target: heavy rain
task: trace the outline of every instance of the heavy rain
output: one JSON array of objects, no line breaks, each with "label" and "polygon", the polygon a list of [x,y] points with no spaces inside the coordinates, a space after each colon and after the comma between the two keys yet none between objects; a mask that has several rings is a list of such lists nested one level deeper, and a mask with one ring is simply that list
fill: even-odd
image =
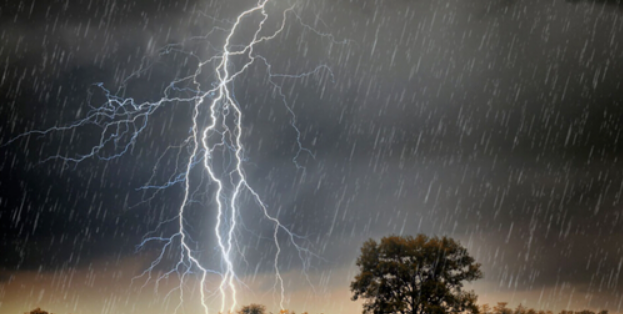
[{"label": "heavy rain", "polygon": [[391,314],[623,314],[623,160],[623,46],[623,1],[615,0],[109,0],[0,0],[0,313],[31,314],[196,313],[277,314]]}]

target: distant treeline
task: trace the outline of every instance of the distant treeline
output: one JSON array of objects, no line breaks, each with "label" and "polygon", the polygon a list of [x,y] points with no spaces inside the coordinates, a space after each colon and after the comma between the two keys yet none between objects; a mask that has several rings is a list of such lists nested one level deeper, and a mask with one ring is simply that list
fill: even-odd
[{"label": "distant treeline", "polygon": [[[498,302],[496,306],[491,307],[488,303],[478,306],[479,314],[554,314],[554,312],[550,310],[535,310],[531,308],[528,308],[520,304],[513,310],[513,309],[507,307],[508,302]],[[250,304],[241,308],[236,314],[272,314],[272,312],[267,312],[265,305],[255,304]],[[557,314],[608,314],[608,310],[603,310],[596,312],[589,310],[576,311],[562,310]],[[53,314],[38,308],[23,314]],[[296,314],[294,311],[286,310],[281,310],[278,314]],[[301,314],[308,314],[306,311]]]},{"label": "distant treeline", "polygon": [[[531,308],[528,308],[520,304],[513,310],[513,309],[507,307],[508,302],[498,302],[496,305],[492,307],[488,304],[484,304],[479,307],[479,314],[554,314],[554,312],[550,310],[535,310]],[[596,312],[590,310],[574,311],[566,310],[562,310],[557,314],[608,314],[608,310],[603,310]]]}]

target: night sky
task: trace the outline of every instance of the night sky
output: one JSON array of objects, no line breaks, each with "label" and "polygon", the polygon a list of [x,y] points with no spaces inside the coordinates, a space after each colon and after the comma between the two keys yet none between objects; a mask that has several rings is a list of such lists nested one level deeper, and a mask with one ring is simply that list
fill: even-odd
[{"label": "night sky", "polygon": [[[311,152],[300,152],[291,114],[266,79],[266,65],[259,61],[231,85],[243,113],[244,169],[248,179],[274,216],[297,235],[297,242],[315,254],[300,257],[284,232],[278,235],[282,251],[280,263],[286,286],[287,308],[314,313],[361,313],[361,304],[350,300],[349,284],[356,272],[355,259],[364,240],[390,235],[445,235],[457,238],[482,265],[485,277],[469,286],[479,295],[479,303],[507,302],[547,310],[607,309],[612,313],[623,313],[623,160],[623,5],[621,1],[508,0],[317,0],[296,2],[297,20],[290,15],[283,34],[257,48],[276,73],[301,73],[327,66],[304,79],[279,79],[298,128],[302,146]],[[161,191],[140,187],[164,184],[183,169],[193,109],[188,103],[168,103],[150,117],[149,124],[126,153],[109,161],[95,157],[76,163],[48,157],[86,155],[99,140],[99,129],[89,125],[68,131],[14,138],[28,131],[71,125],[105,100],[100,84],[115,94],[141,102],[158,100],[172,80],[192,74],[199,59],[208,59],[224,41],[223,33],[207,36],[214,28],[230,28],[236,16],[256,3],[244,0],[21,1],[1,0],[0,5],[0,153],[0,313],[22,313],[38,306],[56,313],[173,313],[180,300],[177,292],[166,295],[180,283],[176,275],[161,281],[158,291],[146,275],[134,281],[160,254],[162,245],[154,242],[136,250],[146,235],[171,236],[177,225],[164,222],[174,218],[184,195],[181,182]],[[248,192],[242,194],[234,265],[241,281],[239,303],[259,302],[278,312],[278,296],[274,290],[272,227]],[[205,266],[221,267],[213,230],[215,219],[214,187],[199,170],[192,175],[197,195],[187,211],[193,242]],[[195,273],[187,278],[185,301],[178,313],[201,313]],[[295,1],[272,0],[267,27],[277,27],[283,11]],[[153,271],[154,278],[174,267],[179,253],[172,247]],[[242,27],[241,38],[253,33],[252,18]],[[100,158],[119,152],[108,147]]]}]

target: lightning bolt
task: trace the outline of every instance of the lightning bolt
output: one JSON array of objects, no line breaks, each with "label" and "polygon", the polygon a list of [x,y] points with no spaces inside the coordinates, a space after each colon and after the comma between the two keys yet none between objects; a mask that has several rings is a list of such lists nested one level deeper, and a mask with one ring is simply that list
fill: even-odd
[{"label": "lightning bolt", "polygon": [[[75,164],[90,158],[109,160],[117,158],[132,150],[139,137],[148,126],[150,117],[164,105],[186,103],[192,105],[192,115],[189,135],[181,146],[170,146],[158,160],[149,183],[155,178],[158,165],[170,149],[178,149],[177,161],[186,149],[188,156],[182,168],[176,161],[176,171],[165,184],[148,184],[138,189],[144,191],[154,190],[159,191],[177,185],[183,185],[183,199],[174,217],[160,222],[156,229],[167,224],[177,223],[177,232],[169,237],[154,236],[155,231],[147,234],[136,249],[141,250],[149,241],[163,243],[160,253],[147,269],[134,279],[146,277],[143,287],[153,279],[152,272],[164,259],[167,251],[179,246],[179,259],[173,269],[158,276],[155,280],[156,292],[161,281],[176,273],[180,279],[179,287],[167,293],[167,298],[178,290],[180,301],[175,312],[180,309],[185,301],[184,288],[187,278],[194,275],[199,277],[200,302],[206,314],[210,312],[208,302],[209,297],[220,297],[219,313],[234,312],[237,305],[237,285],[245,285],[237,277],[232,249],[236,246],[236,231],[239,224],[237,220],[241,212],[239,200],[243,193],[249,193],[266,219],[273,224],[275,288],[279,290],[279,306],[283,311],[286,301],[284,280],[280,272],[279,261],[282,248],[277,236],[283,232],[298,251],[306,278],[311,283],[306,271],[309,267],[309,257],[319,257],[299,243],[304,238],[295,234],[280,222],[277,216],[270,213],[269,207],[249,183],[244,169],[245,153],[243,142],[243,110],[234,97],[233,86],[236,79],[248,71],[251,66],[257,64],[265,66],[268,75],[268,81],[281,100],[290,117],[290,124],[296,133],[296,143],[299,148],[292,160],[298,169],[303,169],[298,160],[301,154],[315,155],[301,144],[301,133],[296,124],[296,116],[277,80],[298,79],[324,72],[333,80],[333,74],[327,65],[321,65],[306,73],[288,74],[273,73],[268,59],[256,53],[256,46],[274,39],[284,32],[288,17],[293,17],[304,29],[329,40],[333,44],[347,44],[348,41],[338,41],[330,34],[321,32],[304,22],[292,5],[281,12],[281,20],[276,30],[265,34],[265,25],[269,18],[267,7],[271,0],[259,0],[254,6],[242,12],[231,22],[223,22],[230,27],[215,27],[207,34],[189,40],[204,40],[219,32],[225,33],[224,43],[218,48],[208,44],[217,53],[205,61],[194,54],[182,50],[180,45],[170,45],[161,50],[161,54],[181,53],[197,60],[197,67],[193,74],[173,81],[165,89],[162,98],[154,102],[137,103],[133,98],[122,97],[126,82],[147,71],[149,67],[137,71],[128,77],[117,93],[112,93],[100,83],[94,85],[103,91],[107,101],[102,105],[91,109],[84,118],[68,125],[27,132],[3,144],[7,145],[23,137],[34,135],[44,136],[54,132],[73,131],[78,128],[89,125],[101,128],[99,140],[87,153],[71,156],[57,154],[46,158],[41,162],[58,159]],[[215,188],[213,192],[216,214],[216,223],[214,231],[224,270],[217,271],[204,266],[199,253],[193,249],[195,241],[191,239],[186,211],[203,184],[193,186],[192,174],[199,169],[206,175]],[[239,34],[243,23],[256,16],[260,19],[253,21],[255,29],[251,38],[246,44],[232,44],[233,39]],[[229,151],[233,160],[231,167],[217,168],[217,151]],[[203,90],[200,75],[209,67],[216,78],[209,89]],[[217,290],[209,291],[208,274],[214,274],[220,277]],[[233,58],[244,59],[243,64],[236,69]],[[208,125],[202,123],[205,113],[209,113]],[[153,196],[143,201],[150,202]]]}]

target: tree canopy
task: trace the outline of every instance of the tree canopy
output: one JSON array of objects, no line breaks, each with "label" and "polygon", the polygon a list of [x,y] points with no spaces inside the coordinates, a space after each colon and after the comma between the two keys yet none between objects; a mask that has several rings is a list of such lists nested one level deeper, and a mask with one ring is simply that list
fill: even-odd
[{"label": "tree canopy", "polygon": [[356,263],[360,270],[351,284],[352,300],[364,299],[364,313],[371,314],[397,313],[404,314],[439,314],[465,312],[477,313],[476,296],[473,292],[463,292],[463,284],[483,277],[480,266],[457,241],[447,237],[430,237],[420,234],[415,237],[409,236],[391,236],[382,238],[379,244],[373,238],[364,243]]},{"label": "tree canopy", "polygon": [[250,305],[243,306],[238,312],[238,314],[265,314],[267,308],[263,305],[257,304],[248,304]]}]

